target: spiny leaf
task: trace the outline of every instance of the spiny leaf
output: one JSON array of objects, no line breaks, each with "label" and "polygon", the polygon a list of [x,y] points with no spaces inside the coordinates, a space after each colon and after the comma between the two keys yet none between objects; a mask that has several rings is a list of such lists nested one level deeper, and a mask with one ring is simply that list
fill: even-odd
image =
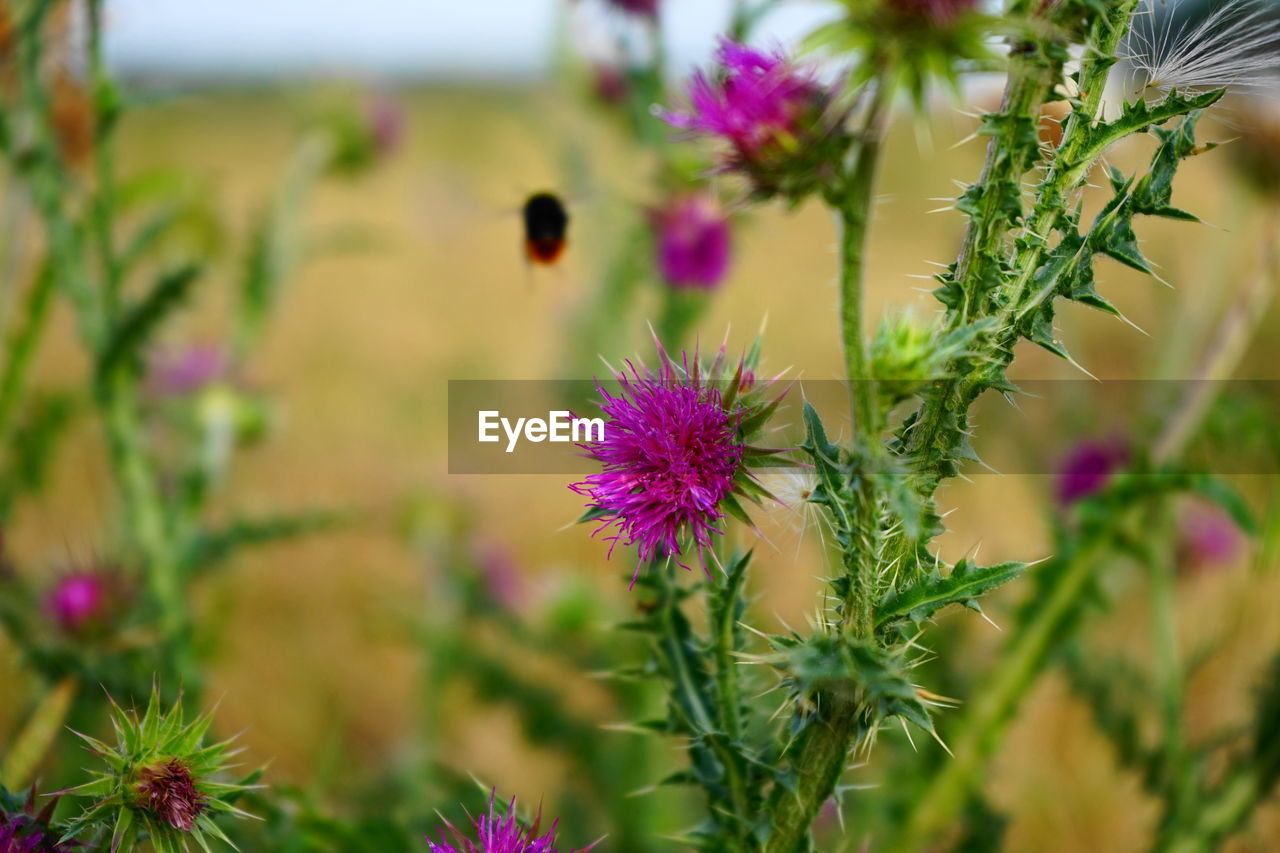
[{"label": "spiny leaf", "polygon": [[939,574],[923,578],[918,582],[885,598],[876,608],[877,627],[882,629],[900,620],[906,619],[919,623],[949,604],[969,604],[983,594],[1019,576],[1027,568],[1025,563],[1011,561],[984,567],[976,566],[966,558],[957,563],[950,574],[944,577]]}]

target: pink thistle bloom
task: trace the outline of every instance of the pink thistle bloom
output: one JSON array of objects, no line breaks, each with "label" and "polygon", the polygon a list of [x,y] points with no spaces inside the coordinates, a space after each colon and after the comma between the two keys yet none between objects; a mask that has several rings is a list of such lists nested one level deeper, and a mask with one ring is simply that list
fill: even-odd
[{"label": "pink thistle bloom", "polygon": [[147,810],[158,819],[183,832],[189,832],[196,826],[196,820],[205,809],[207,797],[197,789],[195,780],[188,766],[178,759],[170,759],[139,771],[136,792],[139,798],[139,805]]},{"label": "pink thistle bloom", "polygon": [[1103,490],[1108,484],[1113,474],[1129,460],[1128,450],[1118,442],[1089,441],[1081,443],[1071,450],[1062,462],[1057,475],[1056,490],[1059,505],[1066,507]]},{"label": "pink thistle bloom", "polygon": [[846,135],[838,132],[843,117],[829,115],[835,95],[817,82],[812,71],[794,64],[781,52],[767,53],[722,38],[717,57],[721,72],[713,77],[697,71],[688,86],[689,106],[687,112],[657,111],[658,117],[675,128],[724,140],[731,149],[724,168],[744,172],[752,178],[760,195],[789,194],[797,197],[822,185],[849,142]]},{"label": "pink thistle bloom", "polygon": [[655,212],[653,219],[657,241],[657,262],[660,273],[667,282],[678,289],[713,289],[723,280],[729,266],[731,246],[731,233],[728,219],[715,201],[704,195],[688,195],[672,200],[662,209]]},{"label": "pink thistle bloom", "polygon": [[744,380],[745,367],[740,363],[731,380],[718,381],[724,362],[724,349],[705,373],[698,367],[696,352],[692,369],[686,356],[679,368],[659,346],[660,366],[656,372],[627,362],[629,368],[616,376],[622,394],[614,397],[601,384],[602,410],[609,418],[603,440],[582,445],[604,469],[569,487],[590,499],[588,517],[599,522],[596,533],[610,529],[610,555],[618,543],[637,546],[640,563],[671,557],[678,559],[689,544],[703,559],[727,511],[744,518],[738,495],[754,500],[769,496],[748,471],[747,459],[774,453],[747,445],[748,437],[761,427],[781,400],[763,401],[762,389]]},{"label": "pink thistle bloom", "polygon": [[1226,513],[1216,506],[1198,501],[1187,508],[1180,520],[1177,545],[1177,560],[1179,568],[1186,573],[1195,573],[1211,568],[1229,565],[1240,556],[1244,544],[1241,530]]},{"label": "pink thistle bloom", "polygon": [[[506,817],[495,814],[494,794],[491,793],[488,813],[473,820],[476,839],[471,839],[445,820],[445,825],[452,839],[447,839],[443,828],[438,830],[439,843],[427,838],[429,853],[555,853],[556,822],[553,822],[546,833],[539,835],[540,813],[529,828],[521,827],[515,817],[515,797],[509,803]],[[575,852],[586,853],[594,844]]]},{"label": "pink thistle bloom", "polygon": [[496,541],[484,538],[476,538],[471,545],[471,554],[487,593],[496,603],[508,609],[514,610],[526,597],[522,578],[516,563],[509,550]]},{"label": "pink thistle bloom", "polygon": [[119,598],[119,581],[111,572],[102,569],[75,570],[60,578],[47,595],[45,601],[45,610],[58,626],[68,634],[76,635],[106,625],[115,609]]},{"label": "pink thistle bloom", "polygon": [[231,372],[231,361],[225,350],[215,345],[197,344],[178,349],[159,350],[150,360],[147,381],[148,388],[155,394],[163,396],[183,396],[192,394],[215,382],[222,380]]}]

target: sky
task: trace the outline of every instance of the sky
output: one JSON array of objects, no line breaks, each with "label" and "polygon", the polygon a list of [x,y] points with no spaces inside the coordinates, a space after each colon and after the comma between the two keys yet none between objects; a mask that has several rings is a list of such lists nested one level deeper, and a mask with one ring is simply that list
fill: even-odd
[{"label": "sky", "polygon": [[[419,77],[468,78],[518,77],[546,71],[569,0],[257,0],[107,0],[107,58],[120,70],[191,75],[244,76],[283,73],[356,74],[401,74]],[[674,66],[678,69],[704,62],[728,19],[731,0],[664,0],[664,34]],[[829,3],[802,0],[772,13],[761,30],[764,40],[789,41],[831,13]],[[589,6],[602,0],[579,0]]]}]

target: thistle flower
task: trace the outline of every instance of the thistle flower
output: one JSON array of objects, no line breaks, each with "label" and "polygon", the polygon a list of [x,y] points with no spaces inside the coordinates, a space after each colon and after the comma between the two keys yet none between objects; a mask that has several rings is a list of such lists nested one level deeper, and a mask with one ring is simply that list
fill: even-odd
[{"label": "thistle flower", "polygon": [[750,524],[740,498],[756,502],[770,495],[749,469],[767,464],[777,452],[749,445],[779,405],[782,396],[766,399],[771,382],[757,383],[750,372],[754,356],[740,362],[729,380],[720,379],[726,374],[724,347],[706,370],[699,365],[697,354],[676,364],[658,344],[659,365],[656,371],[628,362],[628,369],[615,376],[622,392],[616,397],[600,385],[603,412],[610,418],[603,439],[583,446],[604,470],[569,488],[591,499],[583,519],[599,521],[596,533],[610,530],[610,555],[618,543],[637,546],[640,563],[667,558],[679,559],[689,547],[697,552],[709,577],[704,554],[727,514]]},{"label": "thistle flower", "polygon": [[398,148],[404,136],[405,118],[404,111],[399,102],[386,93],[379,93],[369,98],[365,106],[366,120],[371,140],[376,154],[380,156],[387,156]]},{"label": "thistle flower", "polygon": [[657,266],[664,279],[676,289],[714,289],[724,278],[730,261],[731,233],[727,217],[713,199],[701,194],[690,194],[673,199],[653,214],[653,224],[656,234]]},{"label": "thistle flower", "polygon": [[477,568],[485,590],[495,603],[509,609],[514,609],[525,599],[523,582],[515,561],[510,552],[498,542],[489,538],[477,537],[471,542],[470,550],[472,558]]},{"label": "thistle flower", "polygon": [[[515,797],[509,802],[505,817],[497,814],[495,806],[495,793],[491,792],[488,813],[472,820],[476,839],[469,838],[447,821],[437,831],[439,841],[434,843],[429,836],[426,840],[430,853],[556,853],[555,840],[557,823],[553,822],[546,832],[540,835],[541,813],[536,816],[532,825],[522,828],[515,816]],[[596,845],[592,844],[573,853],[584,853]],[[445,828],[451,838],[446,838]]]},{"label": "thistle flower", "polygon": [[1211,568],[1226,566],[1238,558],[1243,548],[1243,539],[1240,529],[1230,517],[1218,507],[1202,502],[1196,502],[1185,509],[1179,521],[1177,536],[1176,556],[1179,570],[1186,574],[1198,573]]},{"label": "thistle flower", "polygon": [[1059,505],[1066,507],[1103,490],[1117,470],[1127,462],[1129,457],[1128,450],[1119,442],[1087,441],[1079,444],[1069,452],[1062,462],[1057,474],[1056,493]]},{"label": "thistle flower", "polygon": [[1275,83],[1280,66],[1276,56],[1280,49],[1280,20],[1274,7],[1258,0],[1232,0],[1213,7],[1194,8],[1192,3],[1174,5],[1156,0],[1145,0],[1120,51],[1132,74],[1136,73],[1140,81],[1130,80],[1127,88],[1131,91],[1141,83],[1145,90],[1169,91],[1174,90],[1249,89]]},{"label": "thistle flower", "polygon": [[61,630],[69,635],[78,636],[106,627],[119,609],[122,597],[122,583],[117,573],[110,569],[98,567],[71,570],[57,580],[47,594],[44,603],[45,611]]},{"label": "thistle flower", "polygon": [[232,844],[214,820],[217,815],[227,813],[248,818],[248,814],[232,805],[233,799],[250,786],[215,781],[231,755],[230,740],[206,746],[203,742],[213,720],[208,713],[185,723],[181,701],[163,712],[158,693],[154,689],[142,718],[113,704],[112,720],[117,740],[115,747],[80,733],[90,750],[106,763],[107,769],[95,772],[95,780],[63,793],[95,799],[73,823],[73,833],[87,826],[111,825],[111,850],[127,853],[144,834],[158,853],[189,849],[188,841],[193,839],[200,849],[207,851],[210,837]]},{"label": "thistle flower", "polygon": [[715,137],[727,144],[729,152],[721,167],[747,175],[760,198],[781,195],[795,201],[825,185],[850,144],[850,137],[842,129],[844,115],[835,108],[836,95],[817,81],[813,71],[797,65],[780,52],[765,53],[722,38],[717,56],[719,67],[713,76],[697,71],[688,87],[689,105],[685,112],[656,109],[656,114],[669,125],[692,133]]}]

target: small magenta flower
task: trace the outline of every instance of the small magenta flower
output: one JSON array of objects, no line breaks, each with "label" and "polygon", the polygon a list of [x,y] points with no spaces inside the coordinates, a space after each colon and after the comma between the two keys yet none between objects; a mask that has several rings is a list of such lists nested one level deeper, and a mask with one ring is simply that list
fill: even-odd
[{"label": "small magenta flower", "polygon": [[1218,507],[1199,501],[1187,507],[1180,519],[1177,538],[1177,563],[1181,572],[1188,574],[1194,574],[1210,569],[1229,565],[1240,556],[1244,544],[1241,530],[1230,517]]},{"label": "small magenta flower", "polygon": [[843,113],[834,109],[835,93],[818,82],[813,71],[797,65],[780,52],[766,53],[723,38],[717,56],[719,67],[716,74],[696,73],[688,87],[689,108],[682,112],[658,110],[656,114],[673,127],[722,140],[730,148],[723,169],[747,174],[760,197],[783,195],[795,200],[825,185],[850,142],[843,130]]},{"label": "small magenta flower", "polygon": [[673,199],[652,215],[655,232],[658,270],[668,283],[678,289],[714,289],[725,277],[730,262],[731,232],[727,216],[714,200],[702,194],[690,194]]},{"label": "small magenta flower", "polygon": [[641,564],[657,559],[680,558],[689,546],[703,558],[727,513],[746,519],[739,497],[754,501],[771,496],[749,471],[753,464],[777,452],[754,447],[748,443],[761,429],[782,398],[764,399],[770,384],[748,379],[749,369],[741,362],[731,378],[723,381],[724,349],[704,373],[694,353],[692,368],[686,355],[677,366],[659,345],[659,366],[656,372],[628,362],[628,370],[615,376],[622,392],[616,397],[601,385],[602,410],[609,418],[603,439],[583,446],[604,469],[569,487],[590,499],[586,519],[598,521],[597,532],[609,530],[610,553],[619,543],[636,546]]},{"label": "small magenta flower", "polygon": [[61,630],[70,635],[81,635],[108,625],[119,606],[121,598],[121,580],[112,570],[98,567],[74,570],[65,574],[57,580],[44,599],[45,611]]},{"label": "small magenta flower", "polygon": [[[432,841],[429,835],[426,840],[430,853],[556,853],[555,840],[557,823],[553,822],[544,834],[539,835],[541,816],[540,812],[530,827],[522,827],[515,818],[515,799],[510,800],[505,818],[495,813],[495,794],[491,792],[488,813],[473,820],[475,839],[468,837],[446,820],[444,828],[437,829],[439,842]],[[573,853],[584,853],[596,845],[592,844]],[[446,838],[445,827],[452,838]]]},{"label": "small magenta flower", "polygon": [[26,814],[21,814],[14,816],[0,815],[0,853],[69,853],[80,848],[79,844],[73,841],[60,841],[39,821]]},{"label": "small magenta flower", "polygon": [[514,609],[525,599],[524,586],[520,573],[510,551],[500,543],[490,539],[478,537],[471,544],[470,551],[477,568],[485,590],[494,602],[508,609]]},{"label": "small magenta flower", "polygon": [[207,797],[197,789],[195,780],[189,767],[179,759],[171,758],[139,770],[136,791],[138,805],[147,810],[155,817],[177,830],[189,833],[196,825],[196,821],[206,808]]},{"label": "small magenta flower", "polygon": [[1087,441],[1078,445],[1069,452],[1063,461],[1057,474],[1056,491],[1059,504],[1065,508],[1104,489],[1112,477],[1129,459],[1128,449],[1118,442]]},{"label": "small magenta flower", "polygon": [[180,348],[160,350],[154,353],[148,366],[147,387],[157,396],[186,396],[197,392],[208,386],[225,378],[231,373],[231,361],[228,353],[222,347],[206,344],[198,344]]}]

